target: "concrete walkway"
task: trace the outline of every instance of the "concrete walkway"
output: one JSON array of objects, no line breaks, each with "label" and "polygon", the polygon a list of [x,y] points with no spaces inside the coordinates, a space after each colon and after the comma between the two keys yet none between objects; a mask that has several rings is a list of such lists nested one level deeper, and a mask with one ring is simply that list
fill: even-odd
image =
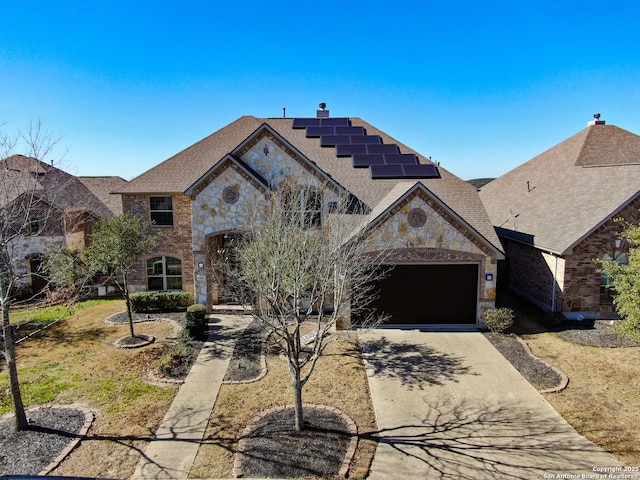
[{"label": "concrete walkway", "polygon": [[378,329],[360,332],[375,412],[381,439],[372,464],[369,478],[373,480],[395,478],[430,479],[514,479],[559,478],[559,474],[594,474],[594,467],[612,467],[622,465],[616,459],[577,433],[480,333],[471,332],[463,333],[427,332]]},{"label": "concrete walkway", "polygon": [[132,479],[186,479],[194,461],[206,428],[238,336],[251,321],[249,317],[216,314],[215,318],[220,320],[210,324],[210,334],[186,380],[179,390],[156,433],[155,437],[149,444],[142,459],[138,463]]}]

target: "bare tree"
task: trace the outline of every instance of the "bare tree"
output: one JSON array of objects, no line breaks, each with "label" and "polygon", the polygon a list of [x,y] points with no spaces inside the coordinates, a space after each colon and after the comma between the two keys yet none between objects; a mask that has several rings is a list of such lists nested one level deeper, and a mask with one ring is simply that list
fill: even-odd
[{"label": "bare tree", "polygon": [[[40,122],[31,123],[28,129],[12,137],[4,129],[0,131],[0,307],[2,314],[2,331],[5,357],[10,384],[11,396],[15,414],[15,430],[26,430],[28,426],[21,394],[17,369],[14,334],[14,327],[10,321],[10,308],[17,300],[18,294],[28,272],[17,269],[18,260],[16,251],[26,238],[62,232],[62,213],[56,207],[56,198],[65,188],[52,161],[45,163],[38,160],[50,155],[54,146],[61,140],[45,133]],[[12,155],[18,145],[22,148],[25,155]]]},{"label": "bare tree", "polygon": [[95,225],[91,238],[91,244],[85,251],[86,258],[92,272],[100,272],[108,273],[122,292],[125,299],[129,321],[130,336],[135,337],[131,301],[128,279],[128,276],[131,272],[137,260],[141,255],[151,252],[157,243],[158,239],[150,224],[144,222],[128,213],[125,213],[108,219],[104,219]]},{"label": "bare tree", "polygon": [[374,298],[373,281],[381,275],[381,266],[386,252],[374,247],[372,238],[363,227],[367,215],[360,204],[348,195],[336,195],[329,208],[323,210],[323,189],[295,185],[290,181],[284,181],[269,197],[264,205],[252,205],[254,213],[248,223],[247,234],[241,237],[237,244],[235,270],[230,273],[235,293],[240,302],[252,304],[254,317],[271,332],[272,337],[284,347],[295,397],[295,429],[300,431],[304,429],[302,391],[330,341],[329,333],[342,321],[347,322],[356,314],[373,322],[382,320],[361,314]]}]

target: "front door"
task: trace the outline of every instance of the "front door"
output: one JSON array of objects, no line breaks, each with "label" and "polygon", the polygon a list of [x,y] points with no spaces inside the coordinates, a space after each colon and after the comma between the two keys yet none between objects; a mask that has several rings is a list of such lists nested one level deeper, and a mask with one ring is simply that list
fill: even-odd
[{"label": "front door", "polygon": [[235,252],[236,250],[236,241],[238,237],[236,233],[227,233],[219,235],[210,236],[207,243],[209,263],[208,274],[209,272],[209,295],[211,304],[223,304],[236,303],[238,299],[234,292],[233,272],[237,264]]}]

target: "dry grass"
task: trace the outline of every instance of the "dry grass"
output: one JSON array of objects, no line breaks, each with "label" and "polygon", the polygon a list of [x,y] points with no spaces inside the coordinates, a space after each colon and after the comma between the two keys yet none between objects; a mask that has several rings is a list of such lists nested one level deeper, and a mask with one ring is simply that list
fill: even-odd
[{"label": "dry grass", "polygon": [[636,466],[640,465],[640,386],[640,347],[624,348],[588,347],[576,345],[561,339],[553,333],[528,335],[526,339],[535,354],[565,372],[570,380],[569,387],[560,393],[544,395],[554,407],[577,431],[617,457],[628,465]]},{"label": "dry grass", "polygon": [[[74,475],[125,478],[131,475],[143,449],[162,419],[176,391],[176,386],[159,386],[149,383],[146,376],[149,352],[159,348],[164,341],[175,334],[173,327],[165,322],[150,322],[136,325],[136,333],[152,334],[158,339],[158,343],[140,349],[126,350],[113,347],[113,341],[128,334],[128,325],[113,326],[103,323],[106,317],[123,309],[123,301],[110,301],[84,310],[19,346],[17,351],[19,370],[21,374],[28,407],[39,403],[29,399],[55,394],[55,404],[82,403],[96,413],[96,419],[85,440],[53,474],[60,475]],[[4,388],[0,392],[0,400],[6,403],[6,392]],[[44,384],[50,391],[41,391]]]},{"label": "dry grass", "polygon": [[[235,442],[253,416],[270,407],[293,403],[293,396],[286,361],[276,355],[270,355],[268,359],[269,373],[256,383],[222,386],[203,441],[190,474],[190,478],[232,477]],[[303,391],[303,402],[311,404],[322,404],[336,407],[345,413],[356,423],[361,439],[349,473],[350,478],[366,478],[377,445],[373,440],[361,438],[375,433],[377,429],[366,376],[355,334],[341,331],[339,341],[329,346],[326,356],[319,361],[317,369]]]},{"label": "dry grass", "polygon": [[516,310],[518,327],[527,334],[522,335],[535,355],[564,372],[570,379],[568,387],[560,393],[545,394],[545,398],[577,431],[630,466],[640,466],[640,380],[640,347],[616,348],[581,346],[562,339],[554,333],[543,332],[538,322],[543,316],[539,311],[517,302],[511,306]]}]

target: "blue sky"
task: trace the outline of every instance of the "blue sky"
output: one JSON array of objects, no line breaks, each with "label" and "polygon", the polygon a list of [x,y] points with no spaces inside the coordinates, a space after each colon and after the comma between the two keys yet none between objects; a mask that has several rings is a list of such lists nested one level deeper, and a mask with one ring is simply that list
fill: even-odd
[{"label": "blue sky", "polygon": [[289,117],[314,116],[319,102],[326,102],[332,116],[359,116],[465,179],[500,175],[585,128],[596,111],[609,123],[640,134],[640,2],[634,1],[402,1],[239,1],[155,2],[0,0],[0,120],[9,133],[25,127],[32,120],[41,120],[48,131],[63,136],[58,153],[68,149],[63,162],[67,170],[80,175],[119,175],[128,180],[241,116],[280,117],[284,106]]}]

